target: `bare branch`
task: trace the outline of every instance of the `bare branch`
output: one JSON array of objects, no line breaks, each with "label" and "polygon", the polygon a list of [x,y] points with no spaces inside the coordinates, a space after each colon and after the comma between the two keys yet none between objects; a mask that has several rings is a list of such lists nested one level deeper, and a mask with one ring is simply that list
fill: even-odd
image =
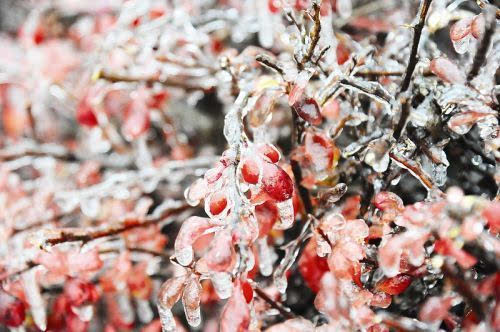
[{"label": "bare branch", "polygon": [[409,87],[411,80],[412,75],[418,61],[418,55],[417,57],[419,43],[426,18],[432,0],[423,0],[421,5],[419,17],[419,21],[414,28],[414,34],[411,52],[408,64],[403,81],[401,87],[400,92],[405,92]]}]

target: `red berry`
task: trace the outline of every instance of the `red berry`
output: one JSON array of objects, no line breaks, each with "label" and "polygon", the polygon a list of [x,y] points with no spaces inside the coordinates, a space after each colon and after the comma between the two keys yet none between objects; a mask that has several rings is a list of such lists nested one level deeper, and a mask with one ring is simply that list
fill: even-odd
[{"label": "red berry", "polygon": [[17,327],[23,324],[25,317],[25,306],[23,302],[19,300],[4,292],[0,291],[0,325],[4,325],[10,327]]},{"label": "red berry", "polygon": [[76,116],[77,120],[80,124],[85,126],[92,127],[96,126],[98,123],[97,118],[95,114],[93,109],[86,98],[85,98],[80,101],[80,102],[77,108],[77,111]]},{"label": "red berry", "polygon": [[375,287],[377,291],[381,291],[390,295],[397,295],[401,293],[408,288],[412,281],[412,277],[408,275],[404,274],[400,274],[393,277],[384,279],[377,283],[376,287]]},{"label": "red berry", "polygon": [[281,5],[280,7],[280,0],[268,0],[268,8],[270,12],[274,14],[279,12]]},{"label": "red berry", "polygon": [[329,269],[326,258],[317,256],[316,251],[316,241],[310,240],[306,246],[298,262],[298,267],[301,274],[308,287],[315,293],[319,292],[320,286],[320,281],[324,273],[326,273]]},{"label": "red berry", "polygon": [[264,162],[263,173],[264,171],[263,180],[263,190],[272,198],[277,201],[284,201],[291,198],[293,194],[293,181],[285,171],[281,168],[275,165],[270,163]]},{"label": "red berry", "polygon": [[225,194],[219,191],[211,195],[209,208],[212,215],[217,215],[221,213],[225,209],[227,205],[227,201],[226,196]]},{"label": "red berry", "polygon": [[258,147],[259,152],[260,152],[269,159],[272,163],[276,163],[278,162],[280,158],[280,154],[275,147],[269,144],[263,144]]},{"label": "red berry", "polygon": [[322,117],[320,112],[320,108],[317,102],[312,98],[306,98],[296,102],[292,107],[299,116],[306,121],[316,126],[322,124]]},{"label": "red berry", "polygon": [[242,292],[244,296],[247,303],[249,303],[252,301],[253,297],[253,289],[250,284],[249,282],[245,281],[241,283]]},{"label": "red berry", "polygon": [[259,168],[257,164],[254,160],[248,159],[243,162],[242,170],[241,168],[241,170],[244,181],[250,184],[256,184],[258,183],[259,175]]}]

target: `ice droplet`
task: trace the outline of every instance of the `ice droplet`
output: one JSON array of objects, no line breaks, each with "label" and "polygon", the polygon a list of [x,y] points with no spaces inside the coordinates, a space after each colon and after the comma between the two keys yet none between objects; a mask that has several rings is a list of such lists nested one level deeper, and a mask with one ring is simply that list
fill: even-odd
[{"label": "ice droplet", "polygon": [[479,155],[474,155],[471,160],[472,164],[476,166],[480,165],[482,162],[483,161],[481,156]]},{"label": "ice droplet", "polygon": [[230,297],[231,295],[233,286],[231,278],[231,274],[226,272],[216,272],[218,273],[213,273],[210,277],[211,280],[214,288],[217,294],[220,299],[226,299]]},{"label": "ice droplet", "polygon": [[165,309],[162,305],[158,304],[158,310],[161,324],[163,332],[171,332],[175,331],[176,327],[175,320],[173,315],[170,309]]},{"label": "ice droplet", "polygon": [[187,266],[192,261],[193,257],[193,251],[191,247],[185,247],[183,248],[175,251],[175,255],[178,262],[182,265]]},{"label": "ice droplet", "polygon": [[76,314],[79,318],[81,320],[85,322],[89,322],[92,318],[93,317],[94,309],[92,305],[86,305],[78,307],[75,306],[71,307],[72,312]]},{"label": "ice droplet", "polygon": [[291,198],[289,199],[281,202],[277,202],[276,205],[278,209],[278,213],[280,218],[280,222],[275,224],[274,228],[277,229],[288,229],[293,224],[294,220],[294,216],[293,199]]},{"label": "ice droplet", "polygon": [[469,49],[470,42],[471,38],[471,35],[470,34],[458,40],[452,40],[453,46],[455,50],[458,54],[462,54],[466,53]]}]

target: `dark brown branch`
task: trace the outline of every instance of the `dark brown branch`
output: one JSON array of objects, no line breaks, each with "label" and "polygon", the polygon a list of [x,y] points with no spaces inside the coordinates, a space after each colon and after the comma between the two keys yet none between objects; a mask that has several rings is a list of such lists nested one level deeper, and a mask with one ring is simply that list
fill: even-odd
[{"label": "dark brown branch", "polygon": [[[301,184],[302,180],[302,173],[301,168],[297,161],[292,159],[291,164],[292,171],[297,185],[300,197],[303,203],[306,214],[313,214],[313,207],[310,196],[309,190]],[[301,121],[297,115],[296,112],[292,111],[293,130],[292,131],[292,145],[294,148],[301,143],[302,129],[302,124],[299,122]]]},{"label": "dark brown branch", "polygon": [[76,231],[66,230],[61,230],[58,236],[45,240],[44,245],[42,246],[53,245],[69,242],[80,242],[86,243],[99,238],[116,235],[135,228],[141,227],[145,227],[159,223],[170,216],[178,214],[188,209],[189,205],[183,205],[177,208],[167,210],[158,217],[149,217],[144,220],[134,219],[129,219],[124,221],[119,225],[110,227],[102,230],[96,230],[87,232],[83,231],[80,233]]},{"label": "dark brown branch", "polygon": [[278,303],[270,298],[264,291],[257,287],[255,287],[254,290],[257,295],[266,302],[273,308],[279,311],[282,316],[286,319],[292,319],[296,317],[295,314],[292,313],[290,309],[283,306],[282,304]]},{"label": "dark brown branch", "polygon": [[214,88],[210,86],[206,87],[189,83],[189,77],[183,80],[172,78],[162,79],[158,76],[146,77],[134,77],[112,73],[104,71],[101,71],[98,77],[99,78],[112,82],[142,82],[150,84],[159,83],[169,87],[174,87],[183,89],[187,91],[195,91],[197,90],[208,91]]},{"label": "dark brown branch", "polygon": [[310,32],[310,43],[306,53],[298,64],[298,68],[301,70],[303,69],[305,64],[310,61],[314,53],[314,51],[318,43],[320,36],[321,27],[320,16],[320,5],[313,1],[313,8],[314,12],[312,18],[314,22],[314,25]]},{"label": "dark brown branch", "polygon": [[256,56],[256,61],[266,66],[267,67],[271,68],[278,72],[280,75],[284,75],[284,71],[283,70],[279,65],[279,64],[275,62],[276,61],[269,56],[264,54],[260,54]]},{"label": "dark brown branch", "polygon": [[485,62],[487,53],[491,43],[496,28],[495,9],[489,5],[485,13],[486,28],[484,34],[477,51],[474,57],[472,66],[469,72],[467,77],[467,81],[471,81],[478,74],[480,69]]},{"label": "dark brown branch", "polygon": [[[382,100],[388,103],[390,103],[391,99],[391,96],[381,89],[376,87],[376,86],[368,88],[360,85],[355,82],[351,81],[347,79],[342,79],[339,83],[341,84],[339,85],[349,88],[353,88],[367,95],[371,96],[376,99]],[[373,82],[372,83],[368,82],[366,82],[372,84]]]},{"label": "dark brown branch", "polygon": [[414,33],[412,47],[408,64],[403,81],[401,87],[400,92],[405,92],[409,87],[414,70],[418,61],[418,56],[417,56],[419,44],[423,28],[425,24],[426,17],[430,7],[432,0],[422,0],[422,4],[420,10],[419,18],[419,22],[415,25],[414,29]]},{"label": "dark brown branch", "polygon": [[396,162],[403,165],[407,169],[416,177],[420,180],[420,181],[428,190],[436,188],[432,180],[429,175],[424,172],[421,167],[417,162],[406,157],[395,153],[391,151],[389,154],[390,158]]}]

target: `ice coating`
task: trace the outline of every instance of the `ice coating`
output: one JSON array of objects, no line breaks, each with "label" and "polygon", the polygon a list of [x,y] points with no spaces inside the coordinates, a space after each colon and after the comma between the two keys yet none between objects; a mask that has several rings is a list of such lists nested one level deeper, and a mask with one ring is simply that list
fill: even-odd
[{"label": "ice coating", "polygon": [[203,235],[207,231],[214,226],[208,218],[204,218],[196,216],[192,216],[185,221],[183,223],[180,230],[175,242],[174,246],[176,258],[179,263],[185,266],[190,264],[193,259],[193,250],[192,246],[196,239]]},{"label": "ice coating", "polygon": [[191,276],[188,280],[182,294],[182,301],[186,318],[190,326],[196,327],[200,325],[201,321],[200,300],[201,302],[201,286],[199,281],[197,277]]},{"label": "ice coating", "polygon": [[232,296],[229,299],[224,307],[221,315],[220,326],[220,331],[223,332],[244,331],[248,329],[250,322],[250,309],[243,293],[240,280],[236,281]]}]

